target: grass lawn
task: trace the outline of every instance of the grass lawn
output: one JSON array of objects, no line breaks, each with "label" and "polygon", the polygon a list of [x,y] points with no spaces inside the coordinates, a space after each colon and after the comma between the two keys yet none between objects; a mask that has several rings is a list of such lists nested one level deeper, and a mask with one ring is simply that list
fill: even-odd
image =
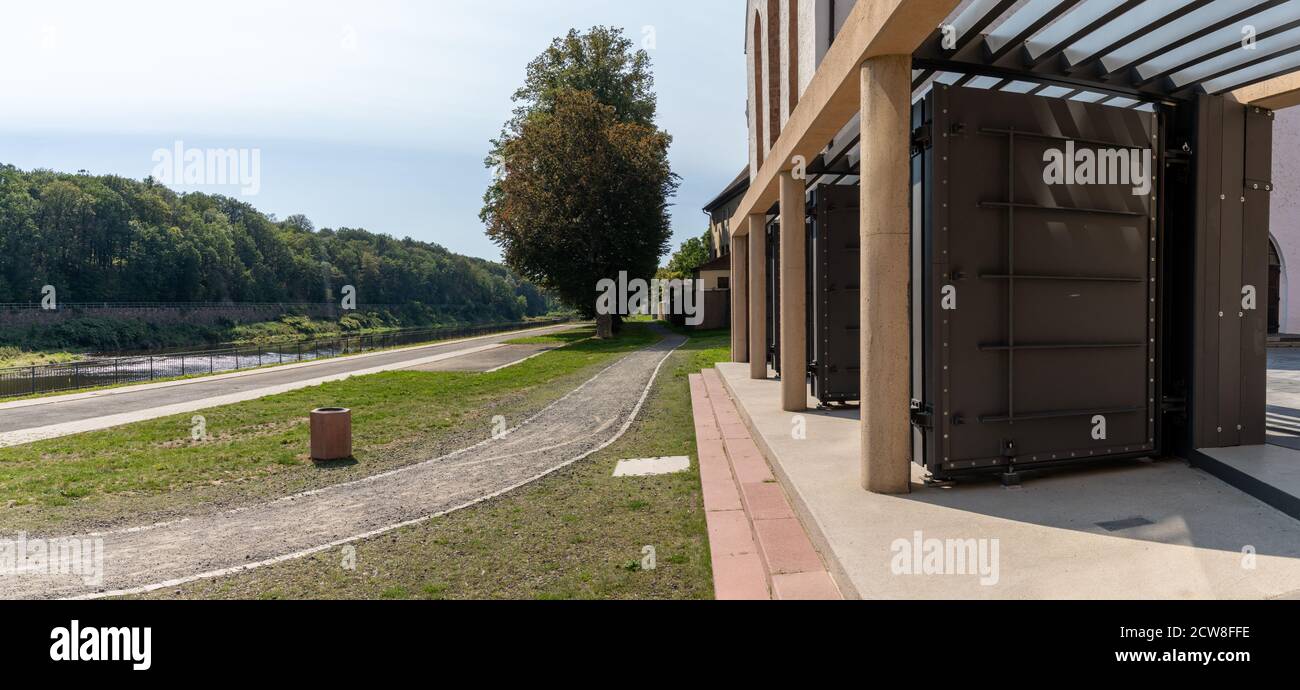
[{"label": "grass lawn", "polygon": [[566,345],[593,338],[595,334],[595,325],[570,330],[534,336],[526,336],[505,341],[506,344],[524,345],[541,344],[553,344]]},{"label": "grass lawn", "polygon": [[[219,371],[211,373],[206,372],[169,377],[160,377],[147,381],[137,381],[86,387],[69,390],[52,391],[26,395],[0,397],[0,403],[91,392],[155,383],[161,383],[204,378],[228,374],[290,365],[299,363],[292,361],[265,364],[259,367],[251,366],[233,370]],[[15,361],[23,357],[44,358],[44,361],[33,361],[25,365],[47,363],[58,363],[82,360],[82,356],[69,353],[45,352],[15,354]],[[379,352],[437,344],[444,341],[432,340],[422,343],[410,343],[388,347],[380,347],[360,352],[343,354],[308,361],[323,361]],[[563,344],[568,341],[558,340],[540,340],[536,342]],[[527,344],[528,338],[518,338],[519,344]],[[525,326],[519,330],[525,330],[541,327]],[[0,348],[0,357],[4,356],[5,348]],[[594,334],[594,325],[590,330],[589,336]],[[463,338],[450,338],[446,341],[459,340]],[[17,348],[11,348],[12,352],[18,353]]]},{"label": "grass lawn", "polygon": [[39,350],[29,351],[13,346],[0,346],[0,369],[11,367],[30,366],[70,362],[78,360],[80,356],[70,352],[55,350]]},{"label": "grass lawn", "polygon": [[[126,523],[135,524],[214,507],[225,508],[349,480],[439,455],[490,436],[493,415],[503,415],[512,423],[566,393],[617,357],[655,342],[659,337],[647,328],[631,328],[614,341],[581,341],[492,373],[394,371],[343,380],[197,413],[204,417],[207,437],[197,441],[191,438],[193,414],[185,414],[0,450],[0,531],[73,530]],[[355,463],[331,466],[315,465],[308,456],[308,411],[321,406],[353,407]]]},{"label": "grass lawn", "polygon": [[[728,357],[729,336],[725,331],[696,334],[666,362],[642,411],[626,435],[604,450],[513,492],[433,520],[355,543],[355,569],[344,568],[345,550],[339,549],[226,577],[203,581],[149,593],[150,598],[200,598],[577,599],[588,598],[671,599],[712,598],[712,579],[691,412],[687,375]],[[653,477],[615,478],[610,475],[618,458],[687,455],[692,458],[690,471]],[[642,569],[643,548],[654,547],[656,568]]]}]

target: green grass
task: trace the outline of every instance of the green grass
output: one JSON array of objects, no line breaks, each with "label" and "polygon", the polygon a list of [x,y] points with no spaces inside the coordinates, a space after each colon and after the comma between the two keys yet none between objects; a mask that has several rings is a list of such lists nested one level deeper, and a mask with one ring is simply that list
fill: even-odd
[{"label": "green grass", "polygon": [[0,346],[0,369],[11,367],[34,366],[75,361],[82,357],[70,352],[55,350],[28,350],[14,346]]},{"label": "green grass", "polygon": [[[500,413],[510,419],[564,394],[595,368],[658,339],[650,330],[639,327],[612,341],[582,341],[492,373],[395,371],[347,379],[242,403],[0,450],[0,507],[0,529],[34,529],[70,521],[142,522],[141,515],[152,511],[170,512],[213,501],[240,501],[285,494],[350,479],[422,459],[448,444],[467,445],[467,440],[488,437],[493,416]],[[308,458],[308,411],[327,405],[353,408],[355,466],[321,468]],[[190,439],[194,413],[204,416],[208,438],[198,441]]]},{"label": "green grass", "polygon": [[553,333],[534,336],[529,336],[517,338],[506,341],[506,344],[526,345],[537,344],[550,344],[567,345],[593,338],[595,334],[595,327],[594,325],[585,327]]},{"label": "green grass", "polygon": [[[728,358],[729,337],[725,331],[698,334],[669,358],[636,422],[623,437],[606,449],[520,489],[466,509],[355,544],[355,569],[344,569],[341,551],[335,550],[230,576],[152,592],[150,598],[221,598],[606,599],[711,599],[712,579],[691,412],[687,375]],[[690,471],[662,476],[613,478],[611,474],[618,458],[687,455],[693,458]],[[643,548],[655,547],[656,568],[642,568]]]},{"label": "green grass", "polygon": [[[209,373],[205,372],[181,376],[161,377],[146,381],[137,381],[86,387],[69,390],[53,391],[24,395],[0,397],[0,403],[51,397],[129,387],[155,383],[162,383],[204,378],[234,373],[228,370]],[[391,350],[414,347],[441,342],[437,340],[432,340],[425,343],[407,343],[390,347],[379,347],[366,350],[362,352],[342,354],[334,357],[307,361],[321,361]],[[300,363],[293,361],[267,363],[259,367],[245,367],[236,371],[243,372],[289,365]],[[526,344],[527,338],[520,338],[513,341],[504,341],[508,344]],[[544,336],[538,336],[538,343],[553,342],[560,344],[566,342],[561,339],[553,341],[543,340]],[[81,356],[68,354],[66,361],[80,360]],[[536,326],[524,326],[519,330],[527,330]],[[43,353],[47,356],[54,356],[54,353]],[[4,353],[4,348],[0,348],[0,354]]]}]

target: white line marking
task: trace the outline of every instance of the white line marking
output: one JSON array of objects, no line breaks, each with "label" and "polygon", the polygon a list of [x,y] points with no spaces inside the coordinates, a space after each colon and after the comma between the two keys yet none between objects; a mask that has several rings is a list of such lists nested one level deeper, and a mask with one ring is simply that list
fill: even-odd
[{"label": "white line marking", "polygon": [[568,324],[554,324],[545,326],[515,331],[508,331],[467,338],[431,342],[407,347],[388,349],[357,354],[314,359],[308,361],[277,365],[173,381],[131,384],[100,390],[62,395],[55,395],[16,401],[0,402],[0,411],[10,409],[77,401],[87,399],[217,381],[321,365],[344,360],[360,360],[385,355],[398,354],[423,349],[465,343],[503,335],[530,333],[554,328],[567,329]]}]

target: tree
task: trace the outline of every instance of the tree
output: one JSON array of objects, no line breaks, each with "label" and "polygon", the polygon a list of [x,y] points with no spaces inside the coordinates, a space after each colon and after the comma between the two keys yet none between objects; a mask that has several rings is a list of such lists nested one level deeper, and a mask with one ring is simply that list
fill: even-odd
[{"label": "tree", "polygon": [[711,240],[711,233],[707,229],[703,236],[691,238],[681,244],[677,252],[672,255],[663,273],[671,278],[690,278],[695,270],[709,260],[709,244]]},{"label": "tree", "polygon": [[308,218],[297,214],[279,222],[238,199],[199,193],[179,195],[151,180],[138,181],[114,176],[68,175],[45,170],[26,172],[0,164],[0,302],[37,302],[43,285],[55,285],[61,302],[153,302],[194,301],[321,302],[329,288],[337,295],[343,284],[356,285],[363,304],[399,305],[404,320],[420,324],[472,321],[504,321],[548,312],[552,298],[501,265],[454,254],[437,245],[388,237],[358,229],[316,229]]},{"label": "tree", "polygon": [[585,34],[569,31],[529,65],[525,83],[514,96],[517,107],[485,162],[498,173],[485,194],[481,216],[489,236],[502,248],[508,265],[587,317],[598,316],[598,334],[604,337],[617,322],[595,312],[597,282],[625,271],[629,278],[650,278],[669,243],[668,201],[679,185],[666,159],[671,137],[656,127],[653,82],[646,51],[636,51],[620,29],[596,27]]}]

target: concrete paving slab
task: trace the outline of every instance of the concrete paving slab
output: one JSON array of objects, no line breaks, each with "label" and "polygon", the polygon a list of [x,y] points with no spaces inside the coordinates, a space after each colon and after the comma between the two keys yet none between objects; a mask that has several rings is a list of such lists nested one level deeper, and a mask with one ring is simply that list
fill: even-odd
[{"label": "concrete paving slab", "polygon": [[650,476],[668,474],[685,471],[690,468],[690,459],[686,456],[668,456],[651,458],[623,459],[618,461],[613,473],[614,477]]},{"label": "concrete paving slab", "polygon": [[[855,411],[806,411],[806,440],[791,438],[788,413],[781,411],[779,383],[749,379],[747,364],[721,363],[717,369],[794,507],[845,598],[1135,599],[1284,598],[1300,594],[1300,522],[1182,461],[1128,464],[1078,469],[1031,479],[1020,490],[1009,491],[992,481],[941,488],[923,486],[921,467],[914,466],[912,494],[897,496],[871,494],[859,488],[859,434]],[[993,584],[982,584],[979,574],[912,574],[897,566],[902,546],[911,544],[918,532],[925,539],[997,543],[997,578]],[[1110,532],[1097,524],[1139,517],[1150,523]]]},{"label": "concrete paving slab", "polygon": [[825,570],[818,571],[773,575],[772,581],[773,598],[781,600],[838,600],[842,599],[832,579]]}]

